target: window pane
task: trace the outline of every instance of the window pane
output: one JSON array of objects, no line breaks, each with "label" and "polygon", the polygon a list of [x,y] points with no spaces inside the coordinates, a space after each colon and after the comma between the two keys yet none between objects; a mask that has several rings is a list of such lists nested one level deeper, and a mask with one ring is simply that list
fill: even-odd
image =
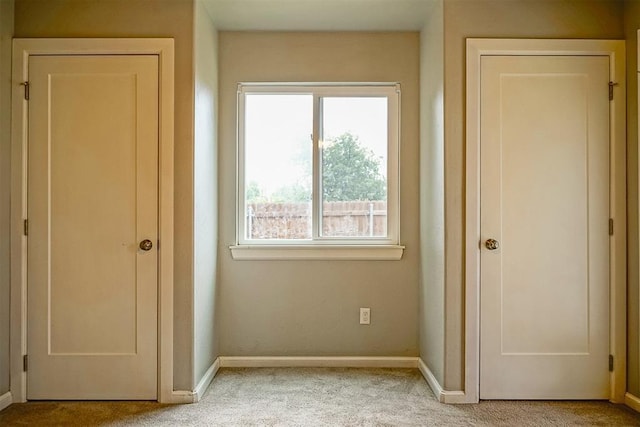
[{"label": "window pane", "polygon": [[245,239],[310,239],[312,232],[311,218],[312,160],[313,96],[296,94],[247,94],[245,100],[245,217],[246,221]]},{"label": "window pane", "polygon": [[324,237],[355,237],[359,238],[387,236],[387,154],[388,134],[387,97],[324,97],[322,101],[322,148],[321,152],[322,218],[321,232]]}]

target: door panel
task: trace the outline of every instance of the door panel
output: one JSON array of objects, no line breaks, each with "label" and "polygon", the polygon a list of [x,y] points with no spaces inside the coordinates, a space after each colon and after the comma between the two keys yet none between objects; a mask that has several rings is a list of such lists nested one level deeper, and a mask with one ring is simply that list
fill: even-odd
[{"label": "door panel", "polygon": [[608,94],[609,66],[608,57],[571,57],[498,56],[481,58],[481,235],[483,241],[492,238],[499,241],[499,249],[489,250],[483,244],[481,254],[481,399],[604,399],[609,397],[608,349],[609,339],[609,115]]},{"label": "door panel", "polygon": [[141,251],[137,243],[145,239],[157,242],[158,136],[158,65],[156,56],[30,56],[28,217],[29,221],[28,252],[28,345],[29,363],[27,395],[29,399],[157,399],[157,251]]}]

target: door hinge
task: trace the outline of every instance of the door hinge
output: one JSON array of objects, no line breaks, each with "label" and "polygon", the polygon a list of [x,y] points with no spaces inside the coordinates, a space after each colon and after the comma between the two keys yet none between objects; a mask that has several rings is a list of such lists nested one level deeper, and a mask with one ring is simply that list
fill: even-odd
[{"label": "door hinge", "polygon": [[23,230],[24,236],[28,236],[28,219],[24,219],[23,226]]},{"label": "door hinge", "polygon": [[609,372],[613,372],[614,368],[614,357],[613,355],[609,355],[609,367],[608,365]]},{"label": "door hinge", "polygon": [[609,221],[608,228],[609,234],[611,237],[614,233],[614,220],[610,218]]},{"label": "door hinge", "polygon": [[614,82],[609,82],[609,99],[610,101],[614,99],[614,86],[616,86],[619,84]]},{"label": "door hinge", "polygon": [[30,85],[28,81],[26,81],[22,83],[19,84],[25,87],[24,94],[24,98],[25,100],[29,100],[30,90],[29,92]]},{"label": "door hinge", "polygon": [[26,372],[27,372],[28,368],[28,355],[24,354],[26,355],[23,355],[23,371]]}]

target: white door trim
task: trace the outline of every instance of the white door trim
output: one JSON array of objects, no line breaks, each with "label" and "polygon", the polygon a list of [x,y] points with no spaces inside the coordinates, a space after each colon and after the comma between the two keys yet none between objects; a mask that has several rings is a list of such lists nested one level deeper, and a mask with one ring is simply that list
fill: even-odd
[{"label": "white door trim", "polygon": [[11,217],[11,354],[10,386],[14,402],[26,402],[26,374],[23,370],[23,355],[27,353],[27,338],[26,261],[27,240],[23,234],[23,222],[27,214],[27,119],[28,103],[24,98],[24,87],[19,84],[27,80],[29,55],[38,55],[90,54],[99,55],[157,55],[159,60],[159,206],[159,239],[160,243],[158,273],[158,401],[171,403],[173,390],[173,200],[174,162],[173,158],[174,134],[174,39],[151,39],[14,39],[13,48],[12,94]]},{"label": "white door trim", "polygon": [[623,404],[626,384],[626,138],[625,41],[611,40],[474,39],[473,39],[467,39],[466,98],[466,150],[465,277],[465,402],[474,403],[479,400],[480,318],[480,116],[480,60],[483,55],[555,55],[589,56],[600,55],[610,57],[610,74],[616,85],[614,89],[614,99],[610,104],[610,168],[611,172],[610,191],[610,215],[615,221],[615,232],[610,241],[611,266],[610,277],[610,352],[615,357],[614,370],[611,374],[611,386],[610,401]]}]

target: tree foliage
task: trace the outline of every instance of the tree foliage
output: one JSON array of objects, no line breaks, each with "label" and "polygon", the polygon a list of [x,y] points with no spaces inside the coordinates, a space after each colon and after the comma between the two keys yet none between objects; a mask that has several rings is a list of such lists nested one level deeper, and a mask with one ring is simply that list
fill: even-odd
[{"label": "tree foliage", "polygon": [[245,194],[246,199],[248,203],[253,203],[266,202],[267,200],[263,193],[263,192],[256,181],[252,181],[247,184]]},{"label": "tree foliage", "polygon": [[246,202],[250,204],[253,203],[286,203],[311,202],[311,195],[309,185],[299,182],[294,183],[281,187],[270,193],[266,194],[264,190],[255,181],[251,181],[247,185],[245,194]]},{"label": "tree foliage", "polygon": [[271,197],[270,201],[276,203],[299,202],[311,202],[311,192],[308,186],[298,182],[299,183],[294,183],[284,187],[281,187],[274,192]]},{"label": "tree foliage", "polygon": [[357,137],[349,133],[344,133],[333,140],[323,149],[322,164],[323,190],[323,201],[347,201],[362,200],[371,201],[386,200],[386,181],[380,172],[380,162],[372,151],[361,145]]}]

